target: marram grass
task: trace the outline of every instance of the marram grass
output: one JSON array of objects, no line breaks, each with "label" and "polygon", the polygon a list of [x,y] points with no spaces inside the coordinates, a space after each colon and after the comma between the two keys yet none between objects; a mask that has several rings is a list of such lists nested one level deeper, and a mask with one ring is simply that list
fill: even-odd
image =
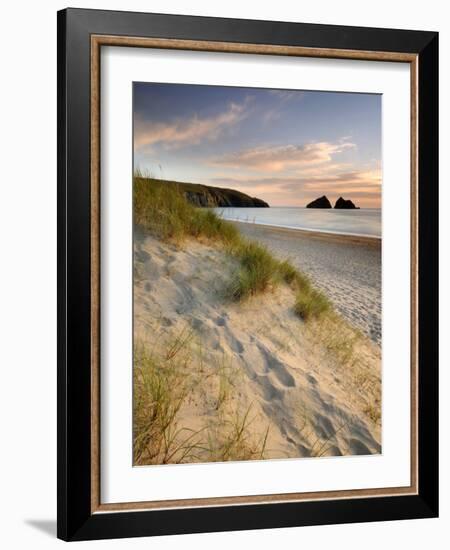
[{"label": "marram grass", "polygon": [[195,399],[199,389],[204,392],[209,390],[201,386],[207,379],[202,374],[201,358],[194,355],[191,345],[191,333],[183,331],[173,342],[167,342],[167,350],[163,354],[149,353],[141,342],[135,345],[133,387],[134,393],[133,408],[133,452],[135,465],[250,460],[266,458],[265,454],[269,427],[261,434],[255,432],[252,425],[251,406],[241,409],[230,405],[231,387],[230,378],[234,376],[235,372],[228,372],[227,366],[221,366],[212,376],[217,380],[218,394],[214,419],[193,430],[182,425],[182,408],[190,401]]},{"label": "marram grass", "polygon": [[331,306],[329,301],[324,294],[314,289],[310,289],[308,293],[301,290],[297,292],[294,308],[295,313],[301,318],[306,321],[311,318],[317,318],[329,310]]},{"label": "marram grass", "polygon": [[238,261],[238,267],[228,286],[227,295],[232,300],[241,301],[275,287],[282,282],[290,285],[296,290],[295,313],[305,321],[320,316],[331,309],[331,304],[323,293],[312,287],[308,277],[295,268],[288,260],[281,261],[275,258],[267,248],[260,244],[242,237],[238,229],[232,224],[224,220],[209,208],[198,208],[188,202],[180,187],[175,184],[166,185],[163,181],[136,173],[134,178],[133,195],[135,224],[143,227],[160,239],[180,243],[187,238],[205,239],[222,243],[226,251]]},{"label": "marram grass", "polygon": [[188,237],[202,237],[214,240],[220,240],[226,243],[231,243],[239,238],[239,232],[233,225],[226,222],[209,209],[195,207],[187,201],[184,195],[176,185],[165,185],[163,181],[149,178],[145,178],[138,175],[134,177],[133,196],[134,218],[135,223],[145,228],[161,239],[179,242]]}]

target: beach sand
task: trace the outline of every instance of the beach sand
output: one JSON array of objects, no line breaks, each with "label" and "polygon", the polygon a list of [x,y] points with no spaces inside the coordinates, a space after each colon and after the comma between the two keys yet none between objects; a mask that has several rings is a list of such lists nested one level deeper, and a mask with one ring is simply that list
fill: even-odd
[{"label": "beach sand", "polygon": [[311,276],[315,285],[326,293],[342,316],[365,333],[376,343],[381,344],[381,239],[305,231],[246,223],[234,222],[242,234],[265,245],[271,250],[276,251],[277,256],[290,259],[297,268]]},{"label": "beach sand", "polygon": [[[169,357],[168,348],[177,350],[183,375],[189,382],[189,391],[180,408],[175,429],[187,432],[196,451],[185,456],[175,452],[170,461],[194,462],[267,458],[314,457],[381,453],[381,367],[379,342],[380,334],[380,247],[375,243],[354,242],[253,225],[238,224],[243,233],[268,245],[277,257],[290,257],[299,268],[310,274],[316,284],[324,289],[345,317],[369,334],[372,339],[355,333],[343,323],[342,334],[333,334],[327,326],[318,321],[305,323],[293,313],[293,290],[285,284],[241,303],[231,303],[225,297],[225,290],[236,265],[218,246],[189,239],[180,246],[163,242],[137,229],[134,242],[134,346],[143,346],[163,362]],[[347,335],[353,343],[346,352],[341,342]],[[239,432],[239,442],[228,445],[226,441],[233,441]],[[152,462],[143,455],[139,464]],[[260,455],[253,450],[264,448]]]}]

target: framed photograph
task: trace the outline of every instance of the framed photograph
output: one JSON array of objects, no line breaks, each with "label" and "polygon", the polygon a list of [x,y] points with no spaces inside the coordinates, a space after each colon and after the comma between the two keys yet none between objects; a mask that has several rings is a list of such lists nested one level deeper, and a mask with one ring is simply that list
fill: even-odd
[{"label": "framed photograph", "polygon": [[431,32],[70,9],[58,12],[58,537],[77,540],[433,517],[438,515],[438,285],[438,34]]}]

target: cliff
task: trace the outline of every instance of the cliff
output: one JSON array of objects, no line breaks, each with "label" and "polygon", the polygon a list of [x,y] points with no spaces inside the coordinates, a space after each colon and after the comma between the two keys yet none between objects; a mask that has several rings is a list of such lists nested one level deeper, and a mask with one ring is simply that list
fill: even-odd
[{"label": "cliff", "polygon": [[178,185],[184,193],[188,201],[197,206],[204,207],[269,207],[269,204],[262,200],[248,195],[237,190],[214,187],[199,184],[179,183]]},{"label": "cliff", "polygon": [[269,204],[261,199],[250,196],[234,189],[229,189],[210,186],[199,184],[161,180],[152,180],[161,184],[174,185],[183,193],[188,201],[198,207],[269,207]]}]

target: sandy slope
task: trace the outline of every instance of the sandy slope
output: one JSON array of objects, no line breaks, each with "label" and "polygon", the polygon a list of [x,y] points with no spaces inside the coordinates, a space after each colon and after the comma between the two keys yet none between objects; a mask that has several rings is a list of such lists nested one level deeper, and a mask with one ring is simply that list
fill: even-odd
[{"label": "sandy slope", "polygon": [[[249,412],[250,432],[255,441],[261,441],[269,427],[265,458],[275,458],[353,454],[373,454],[381,451],[380,420],[380,349],[366,337],[361,337],[356,344],[353,359],[346,365],[324,346],[324,332],[315,323],[305,324],[293,314],[293,291],[286,285],[241,304],[228,303],[224,296],[224,290],[235,265],[223,252],[206,244],[188,240],[181,249],[137,231],[135,237],[135,265],[134,289],[135,343],[142,343],[155,354],[162,353],[175,338],[189,334],[189,375],[193,377],[192,392],[180,411],[180,426],[192,429],[202,429],[220,438],[221,422]],[[224,386],[226,396],[222,404],[218,396]],[[200,454],[197,460],[208,459]]]},{"label": "sandy slope", "polygon": [[246,223],[235,223],[243,234],[266,245],[272,250],[276,250],[280,257],[289,257],[294,265],[312,277],[316,285],[330,297],[338,310],[348,321],[356,326],[377,343],[381,344],[381,240],[377,239],[334,236]]}]

